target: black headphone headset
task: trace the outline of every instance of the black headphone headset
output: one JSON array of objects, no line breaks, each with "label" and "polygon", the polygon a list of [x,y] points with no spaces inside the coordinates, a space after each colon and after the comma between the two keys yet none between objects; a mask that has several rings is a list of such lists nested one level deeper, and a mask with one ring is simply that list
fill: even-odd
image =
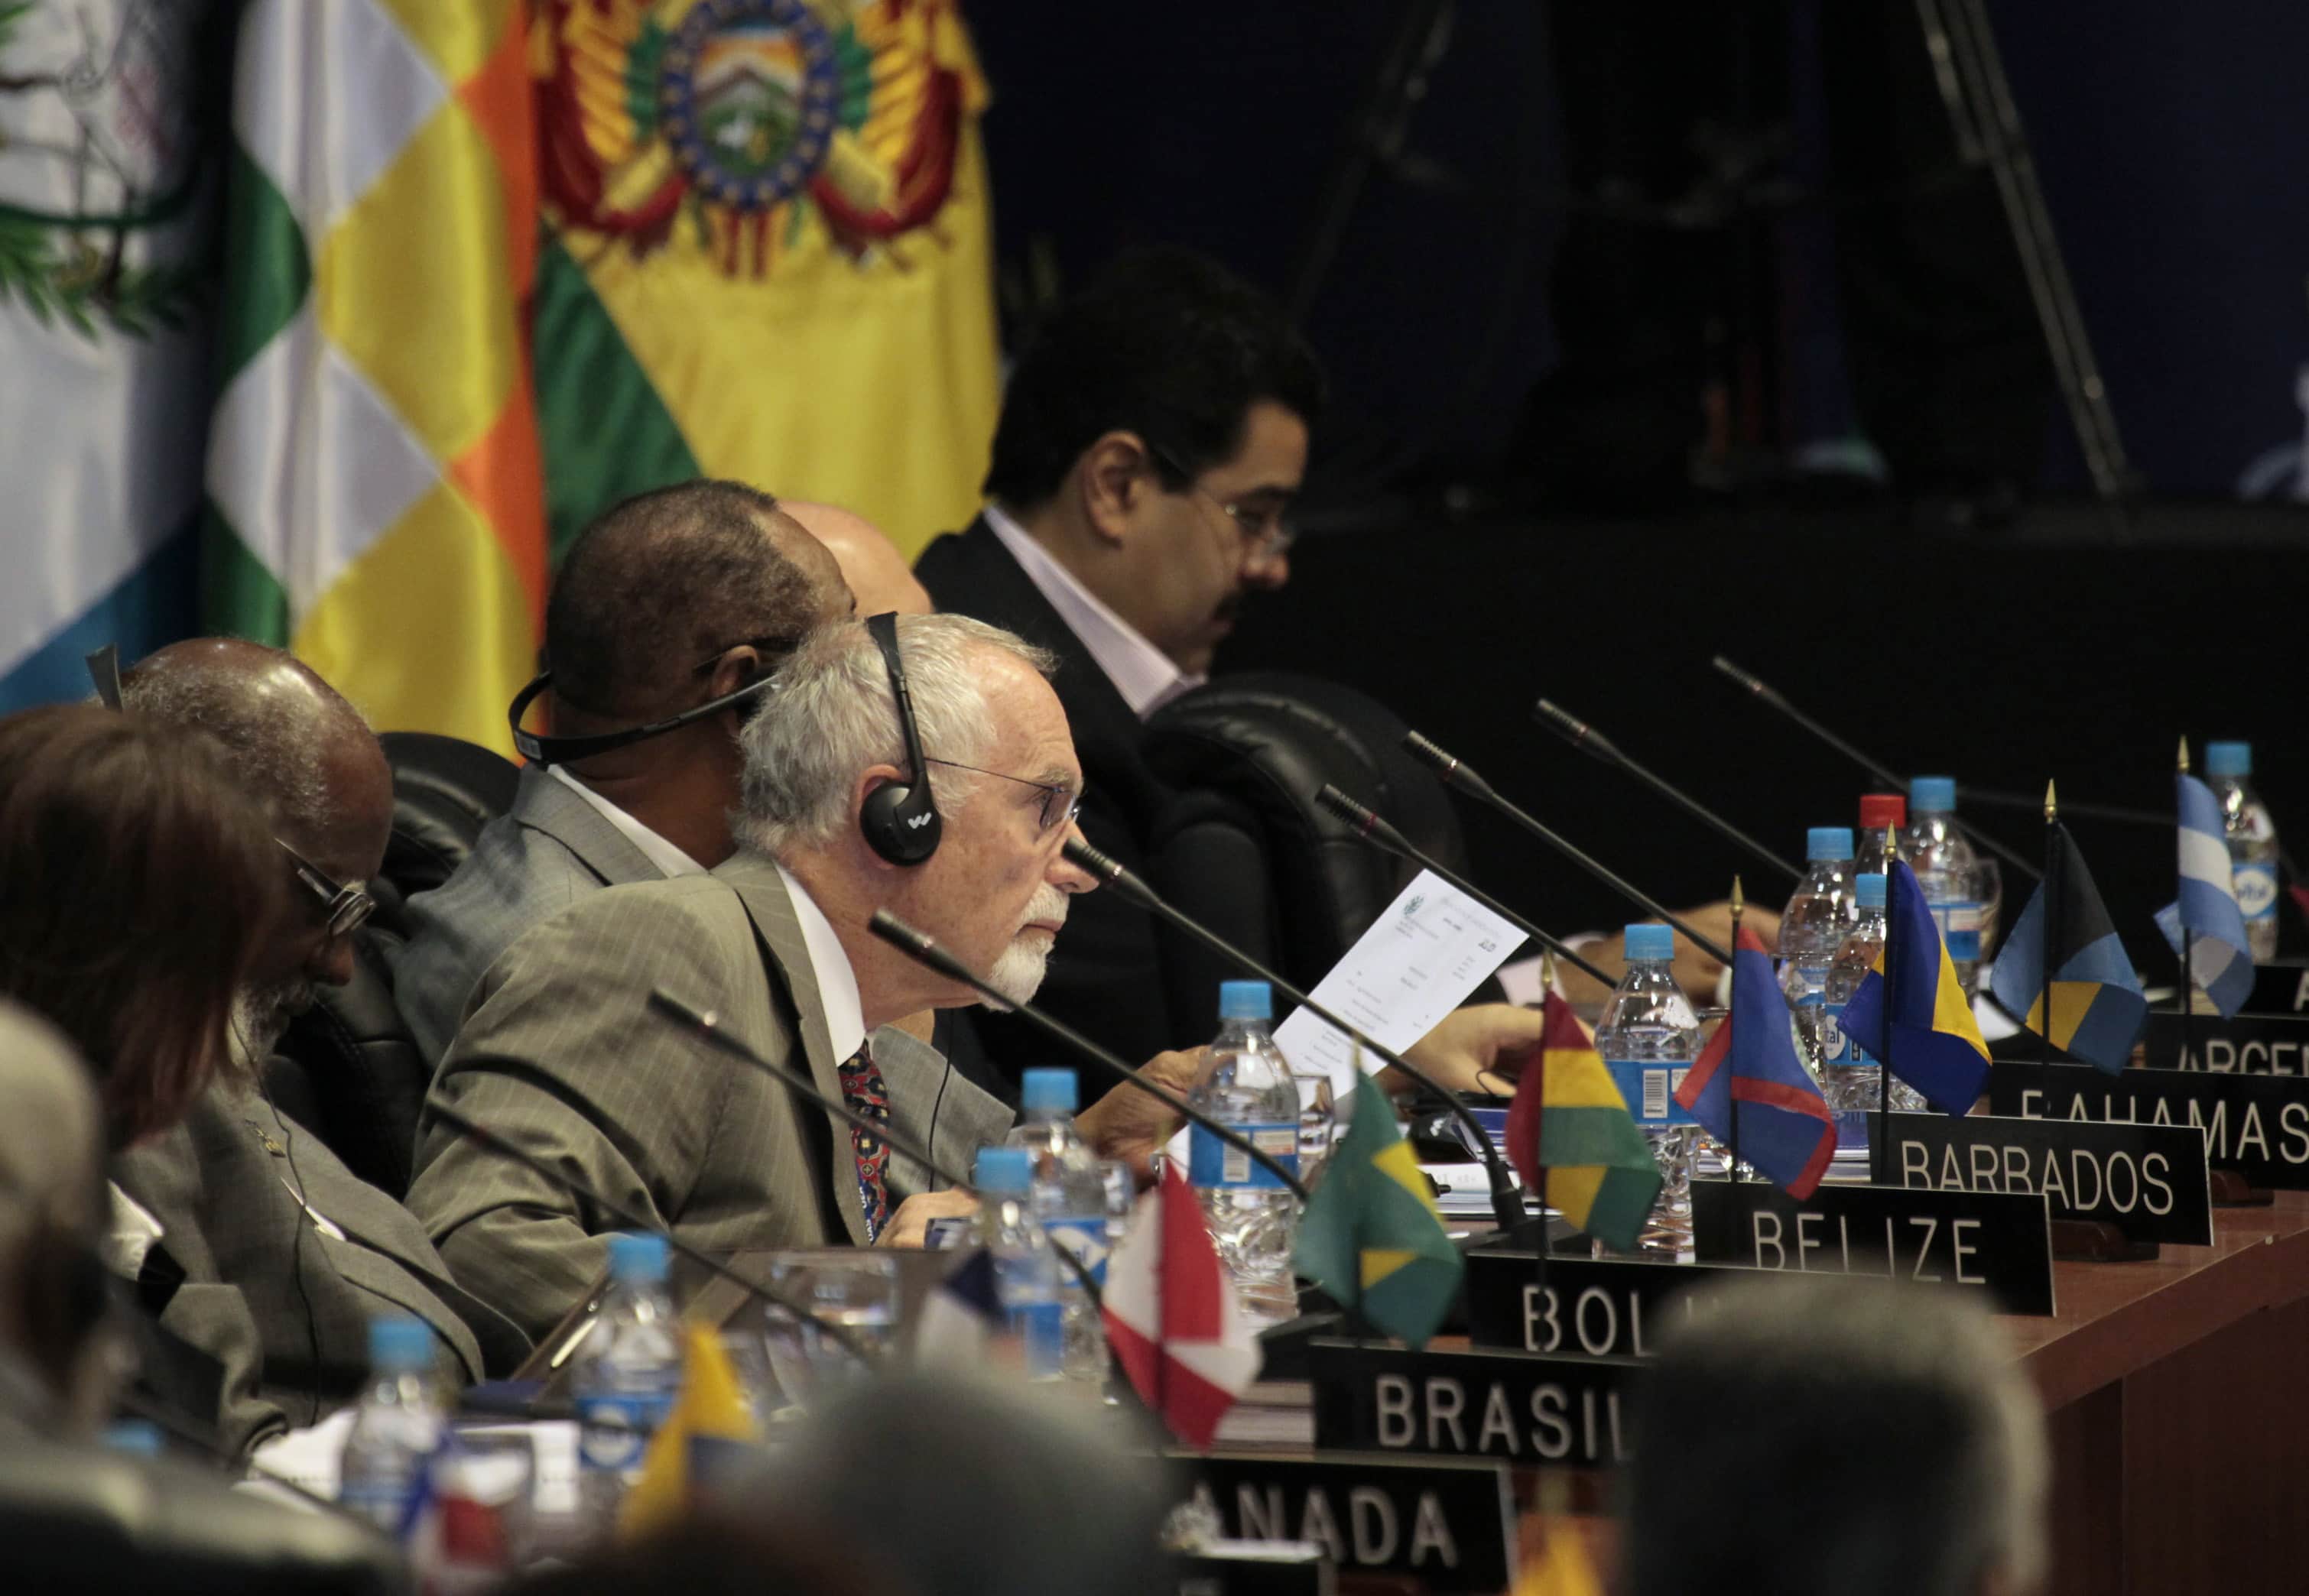
[{"label": "black headphone headset", "polygon": [[[765,660],[761,676],[731,692],[666,719],[622,730],[584,736],[554,736],[528,731],[522,723],[531,704],[552,686],[552,671],[543,671],[519,691],[507,710],[512,742],[523,758],[540,766],[576,762],[668,733],[736,707],[742,721],[757,706],[760,696],[774,688],[774,666]],[[791,646],[791,640],[781,638],[759,641]]]},{"label": "black headphone headset", "polygon": [[885,612],[867,618],[865,627],[880,650],[886,665],[909,768],[907,783],[886,783],[865,796],[858,824],[868,846],[881,858],[900,866],[917,866],[928,860],[938,848],[943,823],[935,804],[898,644],[895,612]]}]

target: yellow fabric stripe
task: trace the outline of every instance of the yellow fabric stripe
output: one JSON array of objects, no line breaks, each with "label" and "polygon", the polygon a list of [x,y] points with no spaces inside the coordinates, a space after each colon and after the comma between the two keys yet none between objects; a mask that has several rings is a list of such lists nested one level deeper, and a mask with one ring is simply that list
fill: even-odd
[{"label": "yellow fabric stripe", "polygon": [[1558,1209],[1574,1228],[1583,1229],[1609,1169],[1598,1165],[1568,1169],[1549,1168],[1546,1178],[1546,1198],[1549,1204]]},{"label": "yellow fabric stripe", "polygon": [[293,651],[359,707],[380,730],[424,729],[458,737],[510,754],[504,706],[533,669],[527,594],[497,541],[455,488],[444,481],[425,496],[371,545],[298,622]]},{"label": "yellow fabric stripe", "polygon": [[1599,1055],[1592,1049],[1547,1051],[1544,1055],[1544,1105],[1548,1108],[1625,1108],[1625,1103]]},{"label": "yellow fabric stripe", "polygon": [[1963,1039],[1985,1060],[1989,1056],[1973,1014],[1971,1005],[1965,996],[1952,962],[1942,944],[1940,953],[1937,985],[1932,1026],[1934,1031]]},{"label": "yellow fabric stripe", "polygon": [[316,316],[326,335],[371,381],[437,460],[454,459],[484,433],[503,409],[517,374],[520,355],[501,178],[494,153],[459,102],[445,102],[365,194],[326,235],[316,261],[314,292]]},{"label": "yellow fabric stripe", "polygon": [[1360,1278],[1362,1288],[1368,1290],[1414,1261],[1418,1255],[1407,1250],[1393,1249],[1363,1249],[1360,1255]]},{"label": "yellow fabric stripe", "polygon": [[379,9],[393,16],[401,28],[437,66],[445,80],[454,85],[475,73],[505,36],[511,12],[523,0],[370,0]]},{"label": "yellow fabric stripe", "polygon": [[2046,1036],[2056,1046],[2066,1048],[2102,988],[2099,982],[2055,981],[2052,983],[2053,1028],[2047,1032],[2043,1022],[2044,1000],[2041,991],[2031,1005],[2027,1023],[2030,1029]]},{"label": "yellow fabric stripe", "polygon": [[1418,1163],[1414,1151],[1409,1143],[1398,1140],[1371,1159],[1372,1168],[1391,1179],[1419,1200],[1428,1211],[1440,1216],[1429,1181]]}]

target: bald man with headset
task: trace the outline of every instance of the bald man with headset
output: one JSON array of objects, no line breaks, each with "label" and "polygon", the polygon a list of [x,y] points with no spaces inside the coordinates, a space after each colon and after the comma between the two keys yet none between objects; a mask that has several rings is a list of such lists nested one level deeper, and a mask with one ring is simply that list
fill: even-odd
[{"label": "bald man with headset", "polygon": [[[919,926],[1019,1002],[1036,990],[1073,896],[1094,884],[1061,853],[1080,802],[1081,768],[1042,654],[1011,634],[963,617],[886,617],[823,627],[802,643],[744,727],[735,854],[711,872],[593,892],[515,943],[482,975],[434,1089],[454,1109],[690,1243],[707,1249],[917,1243],[928,1219],[970,1206],[923,1169],[711,1047],[648,1006],[653,990],[718,1015],[723,1031],[958,1169],[1009,1127],[1011,1110],[889,1022],[919,1010],[973,1005],[978,994],[927,971],[866,930],[876,908]],[[537,1334],[551,1327],[601,1271],[611,1220],[434,1119],[422,1127],[410,1201],[463,1285]],[[1080,1128],[1104,1156],[1143,1159],[1170,1129],[1167,1115],[1137,1092],[1118,1088],[1084,1110]],[[1193,1057],[1167,1053],[1147,1067],[1176,1091],[1192,1080]]]}]

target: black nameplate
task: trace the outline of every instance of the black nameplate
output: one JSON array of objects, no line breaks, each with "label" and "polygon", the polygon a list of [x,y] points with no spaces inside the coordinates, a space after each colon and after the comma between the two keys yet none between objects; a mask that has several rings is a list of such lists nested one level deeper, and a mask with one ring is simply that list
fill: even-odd
[{"label": "black nameplate", "polygon": [[2048,1212],[2043,1197],[2002,1193],[1950,1192],[1880,1186],[1821,1186],[1803,1203],[1768,1184],[1710,1179],[1692,1182],[1696,1254],[1700,1262],[1801,1272],[1881,1275],[1990,1290],[2007,1313],[2049,1316],[2054,1310]]},{"label": "black nameplate", "polygon": [[2149,1068],[2309,1078],[2309,1017],[2242,1014],[2226,1020],[2214,1014],[2189,1015],[2184,1044],[2183,1016],[2167,1010],[2150,1014],[2143,1036],[2142,1062]]},{"label": "black nameplate", "polygon": [[2309,963],[2256,965],[2253,984],[2242,1012],[2255,1014],[2287,1014],[2309,1017]]},{"label": "black nameplate", "polygon": [[1509,1351],[1425,1350],[1324,1340],[1310,1347],[1317,1447],[1476,1458],[1518,1465],[1609,1466],[1624,1459],[1627,1436],[1623,1392],[1633,1359],[1556,1359]]},{"label": "black nameplate", "polygon": [[1178,1596],[1333,1596],[1336,1587],[1336,1570],[1327,1557],[1312,1551],[1293,1556],[1227,1554],[1215,1551],[1202,1554],[1173,1554]]},{"label": "black nameplate", "polygon": [[1905,1187],[2043,1195],[2054,1218],[2114,1224],[2132,1240],[2210,1246],[2213,1238],[2204,1136],[2189,1127],[2054,1119],[1904,1113],[1890,1115],[1889,1178]]},{"label": "black nameplate", "polygon": [[2085,1066],[1999,1063],[1993,1065],[1989,1088],[1992,1113],[2019,1117],[2192,1126],[2203,1131],[2210,1168],[2239,1171],[2252,1186],[2270,1189],[2309,1189],[2309,1078],[2156,1069],[2131,1069],[2111,1075]]},{"label": "black nameplate", "polygon": [[1508,1471],[1498,1464],[1475,1462],[1411,1462],[1382,1455],[1333,1454],[1316,1459],[1224,1454],[1176,1458],[1195,1480],[1195,1496],[1215,1510],[1231,1540],[1314,1542],[1343,1570],[1415,1575],[1425,1589],[1500,1591],[1514,1582],[1514,1505]]},{"label": "black nameplate", "polygon": [[1668,1300],[1699,1284],[1728,1278],[1752,1278],[1755,1272],[1699,1264],[1549,1257],[1543,1293],[1533,1253],[1477,1251],[1466,1255],[1466,1295],[1470,1340],[1477,1346],[1559,1356],[1647,1358],[1660,1332],[1688,1311]]}]

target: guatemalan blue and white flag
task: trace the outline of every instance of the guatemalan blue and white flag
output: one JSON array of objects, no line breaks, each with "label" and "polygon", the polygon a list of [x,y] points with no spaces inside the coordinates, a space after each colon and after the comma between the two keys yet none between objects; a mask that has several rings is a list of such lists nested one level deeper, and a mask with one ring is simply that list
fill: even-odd
[{"label": "guatemalan blue and white flag", "polygon": [[2175,775],[2179,825],[2179,897],[2156,915],[2157,924],[2177,954],[2182,951],[2184,927],[2190,937],[2189,958],[2192,979],[2224,1018],[2234,1016],[2248,997],[2253,984],[2253,968],[2244,918],[2234,892],[2232,867],[2219,801],[2204,783],[2183,772]]},{"label": "guatemalan blue and white flag", "polygon": [[82,653],[116,640],[128,660],[191,630],[195,612],[203,439],[209,395],[205,298],[214,156],[194,114],[197,73],[221,12],[208,0],[74,0],[71,4],[0,0],[0,713],[88,693]]}]

